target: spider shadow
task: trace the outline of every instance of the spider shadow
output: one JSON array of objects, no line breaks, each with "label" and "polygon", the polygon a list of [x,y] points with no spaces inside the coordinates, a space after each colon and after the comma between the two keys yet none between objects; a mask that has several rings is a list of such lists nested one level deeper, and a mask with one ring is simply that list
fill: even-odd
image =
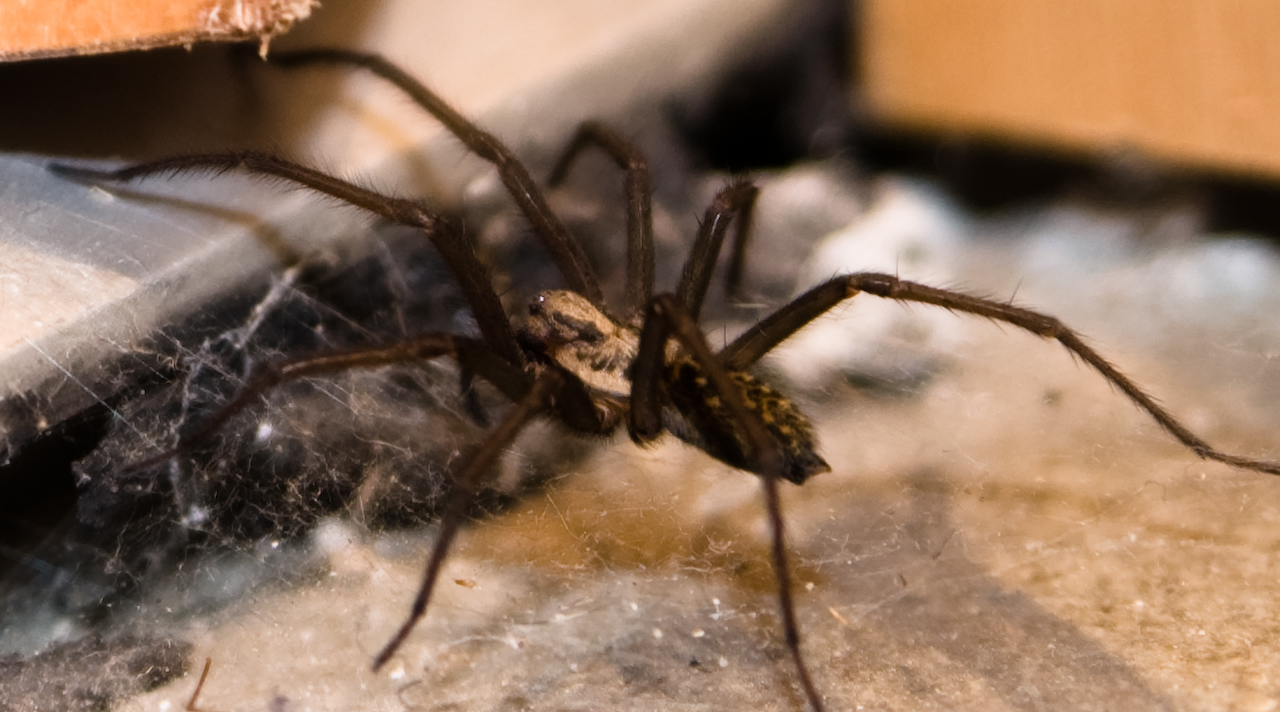
[{"label": "spider shadow", "polygon": [[902,482],[902,499],[874,496],[859,499],[860,512],[844,512],[841,520],[867,522],[848,566],[826,568],[832,586],[841,592],[843,608],[864,611],[852,624],[850,649],[874,651],[857,657],[861,680],[895,679],[894,688],[908,691],[915,701],[948,709],[976,689],[980,696],[993,696],[1013,710],[1094,709],[1174,710],[1173,700],[1151,688],[1139,673],[1074,624],[1050,612],[1025,593],[1011,590],[985,567],[968,556],[965,535],[952,517],[952,486],[936,471],[922,470]]}]

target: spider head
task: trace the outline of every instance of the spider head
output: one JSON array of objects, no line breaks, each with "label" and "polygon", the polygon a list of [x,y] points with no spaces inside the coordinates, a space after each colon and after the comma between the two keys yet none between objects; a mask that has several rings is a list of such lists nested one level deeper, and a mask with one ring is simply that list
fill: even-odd
[{"label": "spider head", "polygon": [[518,337],[522,345],[535,355],[554,361],[596,391],[624,397],[630,395],[630,381],[626,372],[636,355],[639,339],[635,329],[618,323],[584,297],[572,291],[552,290],[537,295],[528,307],[529,315],[519,329]]},{"label": "spider head", "polygon": [[606,341],[606,334],[616,329],[611,319],[581,295],[570,291],[554,290],[538,294],[528,306],[529,317],[525,321],[521,330],[522,337],[531,345],[541,344],[544,351],[568,344],[597,345]]}]

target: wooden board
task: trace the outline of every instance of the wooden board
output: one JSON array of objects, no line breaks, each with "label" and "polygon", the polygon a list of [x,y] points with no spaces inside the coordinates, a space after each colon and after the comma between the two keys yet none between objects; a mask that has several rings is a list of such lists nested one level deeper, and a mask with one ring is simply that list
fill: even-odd
[{"label": "wooden board", "polygon": [[1280,26],[1280,5],[1257,1],[1234,2],[1190,0],[1078,0],[1067,4],[1046,0],[983,0],[928,2],[905,0],[869,0],[859,4],[864,98],[874,117],[901,126],[1017,139],[1070,150],[1096,152],[1135,151],[1164,162],[1275,177],[1280,171],[1280,82],[1280,46],[1274,41],[1273,28]]}]

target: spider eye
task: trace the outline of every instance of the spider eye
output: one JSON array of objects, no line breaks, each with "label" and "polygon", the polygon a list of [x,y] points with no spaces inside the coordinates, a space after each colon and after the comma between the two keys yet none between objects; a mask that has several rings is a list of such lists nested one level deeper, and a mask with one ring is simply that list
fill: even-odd
[{"label": "spider eye", "polygon": [[538,316],[546,313],[545,306],[548,300],[546,294],[538,294],[528,306],[528,311],[530,315]]}]

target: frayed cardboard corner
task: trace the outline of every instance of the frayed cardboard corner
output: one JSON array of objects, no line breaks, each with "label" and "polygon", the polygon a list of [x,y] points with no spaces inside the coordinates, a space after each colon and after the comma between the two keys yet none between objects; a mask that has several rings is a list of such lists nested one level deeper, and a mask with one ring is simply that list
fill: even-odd
[{"label": "frayed cardboard corner", "polygon": [[0,0],[0,61],[92,54],[155,48],[174,45],[191,46],[198,42],[258,40],[264,56],[271,39],[308,17],[319,4],[318,0],[134,0],[126,4],[110,0],[43,0],[39,3],[27,3],[22,0]]}]

